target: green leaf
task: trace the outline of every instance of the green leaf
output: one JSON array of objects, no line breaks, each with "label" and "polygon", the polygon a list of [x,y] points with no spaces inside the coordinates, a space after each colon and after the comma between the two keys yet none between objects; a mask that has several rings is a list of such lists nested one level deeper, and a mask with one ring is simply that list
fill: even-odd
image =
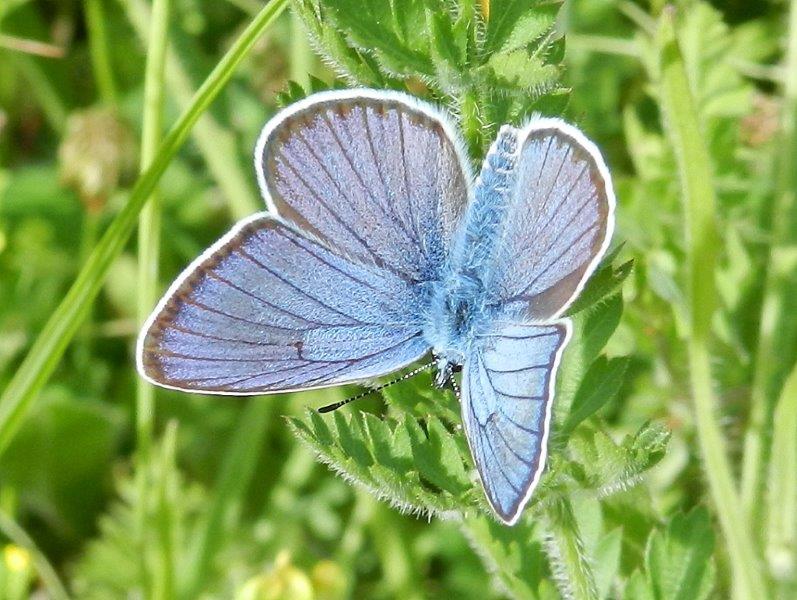
[{"label": "green leaf", "polygon": [[480,72],[487,80],[491,86],[491,91],[507,94],[524,94],[541,95],[554,89],[558,84],[559,67],[554,64],[547,63],[535,54],[529,54],[525,48],[492,55]]},{"label": "green leaf", "polygon": [[431,35],[426,23],[424,4],[418,0],[372,0],[366,3],[356,0],[319,0],[318,4],[323,10],[323,15],[329,18],[331,24],[346,35],[351,45],[364,52],[373,54],[386,72],[400,76],[423,75],[430,76],[435,75],[428,49]]},{"label": "green leaf", "polygon": [[470,466],[469,459],[438,419],[430,416],[425,422],[428,434],[415,418],[403,414],[397,419],[390,418],[382,419],[366,413],[354,413],[347,417],[337,412],[330,416],[335,425],[334,431],[326,424],[329,419],[309,410],[304,417],[288,420],[293,432],[315,452],[321,460],[351,481],[358,482],[395,506],[425,513],[455,513],[479,505],[474,499],[474,488],[468,473]]},{"label": "green leaf", "polygon": [[485,33],[484,50],[488,53],[517,49],[528,45],[542,37],[552,29],[561,4],[561,1],[541,0],[491,0],[490,5],[490,16],[488,20]]},{"label": "green leaf", "polygon": [[715,571],[712,555],[714,547],[714,533],[707,510],[701,507],[693,510],[689,513],[676,515],[669,523],[664,532],[654,532],[649,541],[646,554],[646,564],[648,580],[655,597],[659,600],[702,600],[709,597],[714,587]]},{"label": "green leaf", "polygon": [[615,266],[614,261],[624,245],[620,244],[602,260],[598,267],[588,280],[584,288],[572,305],[567,309],[566,314],[571,316],[595,304],[618,291],[625,280],[631,272],[633,267],[633,259]]},{"label": "green leaf", "polygon": [[593,490],[601,497],[625,490],[637,484],[642,474],[656,464],[663,456],[671,434],[661,425],[654,423],[646,423],[635,434],[627,436],[619,445],[606,433],[587,424],[575,430],[569,439],[567,448],[570,460],[566,461],[561,454],[552,452],[549,476],[543,480],[542,488],[558,489],[562,493],[578,490]]},{"label": "green leaf", "polygon": [[624,375],[631,360],[627,357],[608,358],[601,356],[590,367],[581,383],[570,407],[570,412],[563,427],[563,434],[571,431],[581,422],[593,414],[615,397],[623,383]]},{"label": "green leaf", "polygon": [[612,585],[618,574],[620,567],[620,559],[622,547],[623,535],[623,530],[620,526],[610,531],[600,538],[594,550],[594,554],[593,558],[595,581],[598,592],[600,598],[610,598]]},{"label": "green leaf", "polygon": [[657,600],[647,580],[642,572],[635,570],[628,579],[625,586],[623,597],[636,600]]},{"label": "green leaf", "polygon": [[573,399],[590,366],[603,348],[619,323],[623,308],[622,298],[618,293],[585,310],[581,311],[572,317],[573,331],[572,340],[565,350],[557,382],[557,396],[555,406],[556,414],[567,414]]},{"label": "green leaf", "polygon": [[497,522],[491,517],[477,516],[466,519],[461,526],[463,533],[476,552],[480,555],[486,566],[500,588],[507,590],[512,598],[532,600],[538,598],[537,590],[543,580],[545,558],[540,542],[535,538],[539,524],[527,519],[522,520],[511,529]]}]

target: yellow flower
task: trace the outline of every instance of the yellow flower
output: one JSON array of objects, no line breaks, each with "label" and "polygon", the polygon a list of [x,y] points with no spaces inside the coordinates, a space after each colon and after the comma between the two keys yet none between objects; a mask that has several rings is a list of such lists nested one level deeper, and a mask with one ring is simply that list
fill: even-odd
[{"label": "yellow flower", "polygon": [[30,566],[31,560],[30,552],[23,548],[13,544],[9,544],[4,547],[3,553],[5,564],[10,571],[17,573],[27,571]]}]

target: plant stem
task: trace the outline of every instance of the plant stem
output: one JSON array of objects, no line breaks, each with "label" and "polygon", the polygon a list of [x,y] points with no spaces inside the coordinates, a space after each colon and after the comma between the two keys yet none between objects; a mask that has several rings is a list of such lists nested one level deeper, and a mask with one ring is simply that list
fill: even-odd
[{"label": "plant stem", "polygon": [[111,264],[121,251],[136,225],[138,215],[171,160],[185,141],[195,123],[223,88],[240,62],[263,32],[281,14],[289,0],[272,0],[255,17],[216,66],[195,95],[190,107],[182,115],[161,144],[150,168],[138,179],[125,206],[115,218],[103,236],[67,294],[50,318],[0,398],[0,455],[5,450],[17,431],[25,415],[42,387],[51,375],[85,315],[87,309],[100,290]]},{"label": "plant stem", "polygon": [[308,41],[306,32],[302,24],[301,18],[297,12],[292,11],[290,15],[290,34],[289,57],[289,78],[306,88],[310,80],[309,75],[314,59],[314,55]]},{"label": "plant stem", "polygon": [[[163,89],[164,61],[170,11],[170,0],[154,0],[152,18],[150,22],[150,38],[147,51],[144,97],[144,108],[140,164],[142,174],[152,164],[162,135]],[[157,188],[154,188],[139,216],[138,247],[138,317],[140,324],[147,318],[157,298],[158,284],[161,214]],[[137,390],[136,426],[138,458],[140,465],[146,464],[150,457],[153,431],[154,387],[139,378]]]},{"label": "plant stem", "polygon": [[[175,598],[175,546],[174,542],[177,504],[176,499],[177,475],[176,459],[177,437],[177,423],[171,420],[165,428],[157,467],[160,472],[160,484],[157,492],[155,510],[155,518],[157,538],[157,558],[153,567],[152,588],[149,595],[153,600],[171,600]],[[155,467],[154,460],[146,466]],[[146,502],[146,498],[139,498],[139,502]],[[144,547],[141,554],[144,555]]]},{"label": "plant stem", "polygon": [[[253,178],[238,159],[238,144],[233,134],[209,114],[205,114],[196,124],[192,136],[214,179],[226,198],[234,219],[241,219],[250,215],[262,206],[254,192]],[[183,109],[190,105],[193,85],[180,57],[171,45],[166,46],[166,81],[171,95]],[[125,0],[124,5],[129,20],[142,40],[146,39],[147,25],[152,18],[147,3],[143,0]],[[247,168],[251,168],[247,160]]]},{"label": "plant stem", "polygon": [[[234,219],[241,219],[263,208],[254,191],[253,177],[243,169],[242,164],[238,159],[238,146],[234,135],[209,114],[204,114],[196,124],[192,136],[211,174],[227,200]],[[185,109],[191,104],[193,85],[190,77],[186,71],[180,58],[171,45],[166,46],[166,81],[171,95],[179,105]],[[143,41],[147,39],[148,24],[152,19],[148,4],[143,0],[125,0],[124,5],[129,20]]]},{"label": "plant stem", "polygon": [[216,490],[212,505],[192,550],[191,560],[186,570],[186,579],[181,583],[179,596],[187,599],[198,598],[209,575],[213,556],[219,551],[224,539],[224,527],[236,521],[242,507],[244,497],[255,472],[267,426],[275,405],[271,400],[257,397],[249,400],[241,415],[234,437],[226,451],[218,479],[214,488]]},{"label": "plant stem", "polygon": [[89,41],[90,53],[95,80],[103,102],[110,106],[116,105],[117,96],[109,54],[105,26],[105,19],[104,9],[102,4],[103,0],[85,0],[85,15]]},{"label": "plant stem", "polygon": [[481,119],[479,112],[478,100],[474,91],[471,90],[464,93],[460,99],[460,123],[467,147],[469,156],[472,162],[476,157],[480,160],[483,154],[483,135]]},{"label": "plant stem", "polygon": [[793,579],[797,570],[797,434],[797,367],[795,367],[786,381],[775,412],[774,427],[768,489],[767,534],[766,554],[770,570],[778,580],[787,580]]},{"label": "plant stem", "polygon": [[0,509],[0,532],[15,544],[30,553],[39,575],[50,597],[55,600],[68,600],[69,596],[64,585],[60,580],[54,568],[25,530],[10,516]]},{"label": "plant stem", "polygon": [[578,524],[573,514],[570,502],[566,499],[562,499],[551,504],[547,511],[547,525],[548,532],[551,537],[548,542],[548,555],[558,584],[563,597],[579,600],[598,600],[598,593],[590,561],[583,546],[579,531]]},{"label": "plant stem", "polygon": [[676,156],[684,201],[684,214],[687,236],[687,262],[690,309],[690,335],[687,341],[691,384],[697,432],[710,491],[726,542],[734,576],[733,587],[736,598],[767,598],[750,528],[741,506],[733,479],[720,426],[714,413],[717,403],[711,381],[709,342],[716,299],[714,273],[719,238],[716,230],[715,199],[710,158],[701,131],[701,126],[675,33],[672,11],[664,10],[660,21],[658,37],[660,55],[661,98],[665,129]]},{"label": "plant stem", "polygon": [[788,43],[786,59],[780,139],[778,146],[777,186],[770,219],[772,236],[764,283],[759,336],[751,398],[750,416],[745,435],[741,487],[743,505],[755,522],[761,507],[762,483],[768,456],[767,450],[775,399],[794,360],[794,351],[788,347],[796,336],[797,320],[793,315],[795,304],[793,299],[797,261],[794,252],[797,236],[794,231],[797,209],[797,174],[794,169],[797,158],[797,0],[792,0],[790,4]]},{"label": "plant stem", "polygon": [[[152,163],[162,137],[163,93],[164,63],[170,16],[170,0],[154,0],[152,18],[149,25],[149,37],[145,75],[144,98],[140,168],[143,174]],[[158,190],[154,187],[139,217],[138,244],[138,304],[137,309],[139,326],[144,322],[157,299],[160,243],[161,215]],[[136,481],[139,501],[135,508],[138,540],[143,560],[147,536],[148,520],[146,497],[151,475],[150,463],[153,443],[155,387],[139,377],[136,390]]]}]

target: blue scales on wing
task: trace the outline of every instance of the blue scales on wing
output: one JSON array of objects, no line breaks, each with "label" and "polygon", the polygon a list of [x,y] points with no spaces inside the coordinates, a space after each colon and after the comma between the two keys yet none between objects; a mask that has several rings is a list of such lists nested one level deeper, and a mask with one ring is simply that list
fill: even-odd
[{"label": "blue scales on wing", "polygon": [[553,386],[560,354],[567,340],[568,328],[566,323],[543,325],[509,324],[497,324],[492,331],[482,335],[474,342],[471,355],[466,360],[462,375],[462,399],[463,421],[474,460],[489,502],[501,519],[510,524],[515,522],[537,483],[544,465],[550,420]]},{"label": "blue scales on wing", "polygon": [[438,279],[447,258],[449,243],[468,199],[468,173],[447,125],[433,111],[400,94],[383,93],[379,98],[332,91],[290,107],[267,125],[259,141],[255,159],[260,184],[273,212],[242,223],[185,272],[160,303],[139,340],[138,355],[140,370],[154,383],[178,389],[229,394],[262,393],[309,388],[359,381],[394,371],[421,357],[430,348],[421,333],[430,282]]},{"label": "blue scales on wing", "polygon": [[598,149],[577,130],[557,120],[540,119],[518,132],[519,153],[513,171],[514,183],[496,245],[489,286],[508,310],[513,309],[536,322],[557,317],[574,298],[604,251],[611,233],[614,196],[607,170]]},{"label": "blue scales on wing", "polygon": [[359,261],[373,263],[415,281],[431,281],[437,278],[447,258],[451,240],[469,199],[469,178],[466,163],[454,140],[456,134],[439,117],[402,95],[383,92],[378,99],[364,95],[319,101],[291,112],[273,129],[266,129],[260,141],[256,164],[260,180],[277,212],[338,251]]},{"label": "blue scales on wing", "polygon": [[347,261],[267,215],[245,224],[209,254],[170,292],[141,342],[142,367],[150,379],[170,387],[200,391],[235,393],[257,393],[323,386],[377,376],[418,359],[429,348],[420,335],[418,296],[407,282],[392,273]]}]

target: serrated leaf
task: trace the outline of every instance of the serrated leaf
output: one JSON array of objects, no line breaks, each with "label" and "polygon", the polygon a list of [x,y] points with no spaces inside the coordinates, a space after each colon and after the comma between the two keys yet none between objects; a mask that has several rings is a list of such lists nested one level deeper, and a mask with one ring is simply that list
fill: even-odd
[{"label": "serrated leaf", "polygon": [[380,72],[373,58],[367,56],[349,45],[345,33],[328,25],[328,19],[322,6],[315,0],[296,0],[293,4],[293,8],[301,18],[315,50],[319,53],[324,61],[331,66],[339,75],[356,84],[380,87],[395,87],[390,85],[391,81]]},{"label": "serrated leaf", "polygon": [[524,49],[519,49],[492,55],[482,70],[483,74],[487,77],[494,91],[510,94],[526,93],[537,94],[545,93],[553,84],[558,77],[558,66],[544,62]]},{"label": "serrated leaf", "polygon": [[629,357],[618,357],[610,359],[600,355],[593,363],[587,372],[578,389],[571,404],[569,414],[563,427],[563,433],[567,433],[573,430],[578,424],[592,415],[607,403],[615,397],[623,383],[624,376],[630,361]]},{"label": "serrated leaf", "polygon": [[455,486],[461,487],[459,492],[463,492],[470,487],[470,482],[459,450],[454,440],[455,434],[447,430],[438,419],[431,419],[427,424],[429,441],[433,452],[439,456],[439,462],[442,470]]},{"label": "serrated leaf", "polygon": [[551,481],[544,481],[545,486],[558,487],[573,491],[577,489],[590,489],[603,496],[625,490],[639,482],[640,476],[658,462],[663,455],[670,437],[669,432],[660,425],[653,423],[646,423],[633,435],[628,435],[619,446],[612,438],[602,431],[587,424],[575,430],[568,441],[568,449],[572,460],[567,462],[551,457],[556,463],[556,468],[551,468]]},{"label": "serrated leaf", "polygon": [[423,3],[418,0],[374,0],[364,3],[359,0],[319,0],[319,4],[324,8],[332,23],[337,29],[346,34],[352,45],[365,52],[373,53],[384,68],[390,73],[402,76],[419,75],[433,76],[434,72],[428,49],[430,33],[426,25]]},{"label": "serrated leaf", "polygon": [[436,419],[430,418],[427,422],[427,427],[430,431],[438,430],[435,440],[430,432],[429,438],[415,419],[406,419],[405,426],[411,442],[415,465],[424,479],[441,490],[457,495],[462,493],[464,489],[462,482],[451,476],[442,461],[442,440],[438,429],[443,427]]},{"label": "serrated leaf", "polygon": [[369,466],[373,463],[373,459],[366,443],[364,430],[362,426],[362,415],[354,415],[347,420],[341,411],[335,411],[333,415],[337,432],[338,439],[341,447],[349,456],[359,464],[363,466]]},{"label": "serrated leaf", "polygon": [[647,578],[656,600],[702,600],[709,597],[714,587],[715,570],[712,556],[714,547],[714,533],[707,510],[701,507],[686,514],[679,514],[673,517],[663,532],[659,531],[652,534],[647,547],[646,558]]},{"label": "serrated leaf", "polygon": [[468,72],[467,63],[467,38],[468,30],[467,23],[461,20],[453,24],[447,12],[431,12],[428,16],[431,34],[431,53],[440,87],[450,94],[463,87]]},{"label": "serrated leaf", "polygon": [[547,0],[491,0],[490,5],[490,10],[485,33],[484,50],[489,53],[515,49],[530,44],[551,30],[562,2]]}]

